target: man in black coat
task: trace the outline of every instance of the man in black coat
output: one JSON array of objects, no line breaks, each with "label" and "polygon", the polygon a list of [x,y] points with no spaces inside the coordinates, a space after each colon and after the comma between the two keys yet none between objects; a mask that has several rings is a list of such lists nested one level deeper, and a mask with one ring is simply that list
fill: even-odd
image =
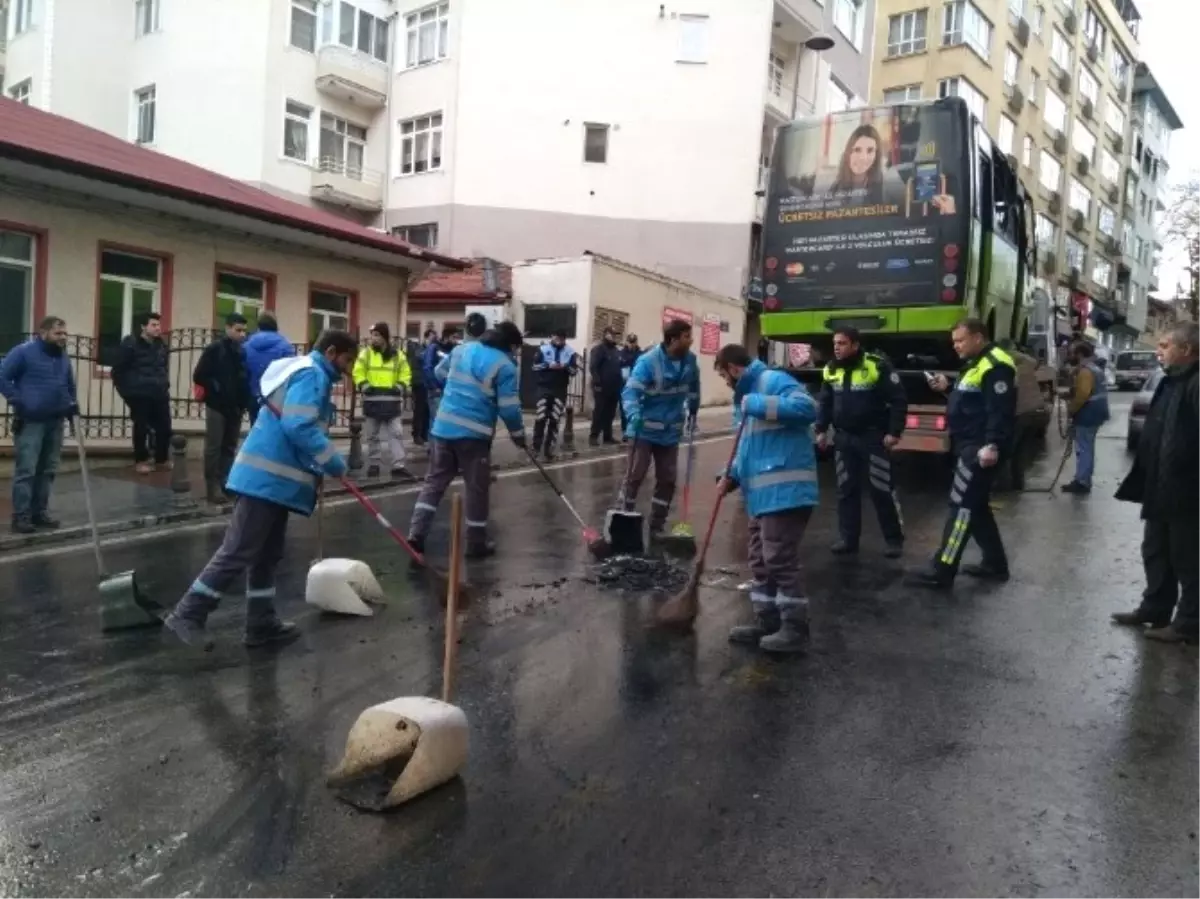
[{"label": "man in black coat", "polygon": [[589,360],[589,372],[593,394],[593,409],[589,440],[590,446],[597,446],[602,438],[605,444],[615,444],[612,427],[618,409],[625,378],[622,374],[622,352],[617,343],[617,336],[613,328],[606,328],[599,343],[591,349]]},{"label": "man in black coat", "polygon": [[161,318],[158,312],[146,312],[133,317],[133,332],[122,340],[118,358],[112,369],[112,379],[116,390],[128,406],[133,426],[133,444],[136,470],[143,475],[153,471],[150,461],[153,454],[154,465],[161,469],[170,468],[169,453],[172,432],[168,366],[168,349],[161,336]]},{"label": "man in black coat", "polygon": [[1198,368],[1200,364],[1200,329],[1195,322],[1177,326],[1160,339],[1157,352],[1165,370],[1153,396],[1140,439],[1133,468],[1117,490],[1116,498],[1141,504],[1144,529],[1142,552],[1147,584],[1140,606],[1134,611],[1113,614],[1113,621],[1124,626],[1150,627],[1143,632],[1148,639],[1172,643],[1197,641],[1200,594],[1200,565],[1196,549],[1200,541],[1200,397],[1198,390]]},{"label": "man in black coat", "polygon": [[207,499],[211,504],[225,503],[224,487],[236,453],[243,415],[251,404],[247,366],[242,344],[245,340],[247,320],[244,316],[234,313],[225,318],[225,334],[205,348],[193,374],[193,381],[202,390],[206,411],[204,462]]}]

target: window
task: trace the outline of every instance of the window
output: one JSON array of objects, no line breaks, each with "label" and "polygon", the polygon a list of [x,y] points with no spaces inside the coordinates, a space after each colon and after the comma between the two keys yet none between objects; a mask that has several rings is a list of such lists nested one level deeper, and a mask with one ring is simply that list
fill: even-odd
[{"label": "window", "polygon": [[309,161],[308,143],[309,139],[309,130],[312,113],[311,108],[295,102],[288,100],[285,107],[284,136],[283,154],[287,158],[303,162]]},{"label": "window", "polygon": [[783,57],[770,50],[768,64],[768,83],[771,93],[777,97],[782,97],[784,90],[785,61]]},{"label": "window", "polygon": [[524,306],[524,315],[525,337],[532,339],[543,339],[551,337],[556,331],[563,330],[567,333],[568,340],[576,338],[577,310],[576,305],[556,304],[532,304]]},{"label": "window", "polygon": [[997,145],[1003,153],[1011,155],[1013,152],[1013,147],[1015,136],[1015,122],[1006,116],[1002,115],[999,121],[999,126],[997,134]]},{"label": "window", "polygon": [[1140,265],[1144,265],[1146,261],[1146,253],[1147,245],[1143,238],[1137,236],[1136,243],[1136,252],[1135,257]]},{"label": "window", "polygon": [[332,171],[344,174],[348,177],[361,180],[365,158],[365,148],[367,137],[367,129],[363,127],[323,112],[320,117],[319,155],[322,171]]},{"label": "window", "polygon": [[11,99],[19,103],[30,105],[31,101],[32,83],[32,78],[27,78],[22,81],[14,85],[9,89],[8,94]]},{"label": "window", "polygon": [[1078,269],[1081,273],[1085,270],[1086,250],[1085,245],[1074,237],[1067,235],[1065,239],[1065,253],[1068,265],[1068,269]]},{"label": "window", "polygon": [[1105,288],[1110,287],[1111,282],[1112,266],[1111,262],[1107,259],[1097,255],[1093,261],[1092,274],[1091,278],[1094,283]]},{"label": "window", "polygon": [[1051,46],[1051,59],[1064,71],[1070,71],[1072,67],[1072,52],[1067,39],[1056,26],[1052,29]]},{"label": "window", "polygon": [[322,332],[332,329],[350,331],[351,296],[343,292],[325,289],[311,288],[309,299],[309,331],[308,338],[311,343],[315,343]]},{"label": "window", "polygon": [[317,25],[317,0],[292,0],[289,43],[294,47],[310,52],[314,52],[316,47]]},{"label": "window", "polygon": [[116,251],[104,250],[101,254],[98,312],[99,361],[102,366],[111,366],[115,360],[123,336],[131,332],[133,317],[140,313],[159,311],[162,273],[161,259]]},{"label": "window", "polygon": [[436,222],[396,227],[392,229],[392,235],[413,245],[428,248],[436,248],[438,241],[438,225]]},{"label": "window", "polygon": [[1114,132],[1119,135],[1124,135],[1125,125],[1125,116],[1117,101],[1110,96],[1107,98],[1105,117],[1107,126]]},{"label": "window", "polygon": [[1076,119],[1073,126],[1072,145],[1075,150],[1087,158],[1089,162],[1095,161],[1096,137]]},{"label": "window", "polygon": [[1080,94],[1084,97],[1092,101],[1094,106],[1098,106],[1099,100],[1099,83],[1096,78],[1092,75],[1088,69],[1081,67],[1078,72],[1079,76],[1078,81]]},{"label": "window", "polygon": [[943,46],[966,44],[970,47],[984,60],[989,60],[993,25],[969,0],[957,0],[946,4],[944,9],[943,24]]},{"label": "window", "polygon": [[1122,226],[1122,248],[1125,253],[1131,253],[1134,245],[1134,233],[1132,223],[1125,221]]},{"label": "window", "polygon": [[679,44],[677,54],[677,62],[683,63],[702,64],[707,62],[708,52],[708,33],[709,17],[704,15],[688,15],[682,14],[678,17],[679,29]]},{"label": "window", "polygon": [[1012,87],[1017,85],[1019,76],[1019,69],[1021,58],[1012,48],[1006,46],[1004,76],[1004,83],[1008,86]]},{"label": "window", "polygon": [[1069,205],[1072,210],[1082,213],[1086,216],[1090,215],[1090,207],[1092,200],[1092,194],[1083,184],[1073,177],[1070,179],[1069,194]]},{"label": "window", "polygon": [[1053,255],[1057,245],[1057,227],[1051,218],[1039,213],[1035,220],[1035,234],[1037,246],[1046,252]]},{"label": "window", "polygon": [[1085,9],[1083,21],[1083,31],[1086,45],[1093,47],[1103,56],[1107,43],[1107,32],[1101,18],[1090,4]]},{"label": "window", "polygon": [[1033,162],[1034,144],[1032,137],[1028,135],[1023,137],[1022,146],[1022,165],[1028,168],[1032,166]]},{"label": "window", "polygon": [[267,285],[263,278],[227,271],[218,271],[214,311],[214,329],[222,328],[226,316],[237,313],[246,317],[249,323],[248,330],[252,330],[259,316],[266,307]]},{"label": "window", "polygon": [[1127,81],[1130,65],[1129,58],[1120,50],[1114,45],[1110,61],[1110,71],[1113,82],[1119,86],[1123,93]]},{"label": "window", "polygon": [[156,88],[153,84],[134,92],[135,129],[134,140],[138,145],[148,145],[154,143],[156,134]]},{"label": "window", "polygon": [[1009,0],[1009,11],[1014,21],[1018,20],[1024,16],[1024,0]]},{"label": "window", "polygon": [[920,84],[913,84],[890,89],[884,91],[883,96],[883,103],[888,105],[909,102],[920,101],[922,94],[922,88]]},{"label": "window", "polygon": [[927,9],[921,9],[890,17],[889,24],[887,56],[894,57],[914,54],[926,50],[927,42]]},{"label": "window", "polygon": [[159,30],[160,0],[135,0],[135,36],[143,36]]},{"label": "window", "polygon": [[440,170],[442,165],[443,118],[441,112],[401,122],[400,173],[404,175]]},{"label": "window", "polygon": [[446,58],[448,47],[449,3],[441,3],[407,15],[405,19],[406,35],[406,67],[410,68],[434,62]]},{"label": "window", "polygon": [[1039,104],[1039,98],[1041,91],[1041,81],[1039,72],[1035,69],[1030,68],[1028,82],[1028,93],[1027,100],[1031,105],[1036,106]]},{"label": "window", "polygon": [[8,35],[10,39],[29,31],[34,26],[34,6],[35,0],[14,0],[9,4],[8,19]]},{"label": "window", "polygon": [[32,329],[32,317],[36,269],[36,237],[26,233],[0,230],[0,354],[5,353],[25,339]]},{"label": "window", "polygon": [[1116,219],[1115,210],[1105,204],[1101,204],[1098,217],[1098,225],[1100,232],[1107,236],[1111,237],[1115,235]]},{"label": "window", "polygon": [[828,84],[826,104],[826,113],[842,112],[854,108],[856,99],[852,91],[840,84],[836,79],[831,77]]},{"label": "window", "polygon": [[1066,108],[1063,100],[1053,90],[1046,90],[1045,95],[1045,102],[1043,110],[1043,121],[1054,130],[1064,133],[1066,121]]},{"label": "window", "polygon": [[378,18],[345,2],[341,2],[339,13],[338,42],[344,46],[351,48],[384,62],[388,60],[388,21]]},{"label": "window", "polygon": [[835,26],[857,49],[861,50],[863,37],[864,21],[863,0],[834,0],[833,17]]},{"label": "window", "polygon": [[971,112],[982,121],[985,117],[986,111],[986,99],[967,79],[960,77],[943,79],[938,82],[938,95],[940,99],[949,96],[957,96],[963,98]]},{"label": "window", "polygon": [[1060,191],[1061,177],[1062,168],[1057,159],[1045,150],[1042,149],[1039,170],[1039,182],[1047,191]]},{"label": "window", "polygon": [[1045,7],[1039,4],[1034,7],[1032,21],[1032,30],[1034,34],[1040,37],[1043,32],[1045,12]]},{"label": "window", "polygon": [[608,124],[584,123],[584,162],[603,164],[607,162],[607,156],[609,129]]}]

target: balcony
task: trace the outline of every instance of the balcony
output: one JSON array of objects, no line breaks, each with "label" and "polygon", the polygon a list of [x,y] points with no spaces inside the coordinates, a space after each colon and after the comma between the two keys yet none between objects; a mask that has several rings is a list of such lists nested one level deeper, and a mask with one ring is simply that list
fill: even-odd
[{"label": "balcony", "polygon": [[782,123],[790,122],[797,116],[810,114],[811,110],[808,103],[803,100],[797,105],[795,92],[786,87],[769,85],[764,95],[764,104],[768,115]]},{"label": "balcony", "polygon": [[386,64],[374,58],[340,45],[326,45],[318,51],[316,88],[325,95],[367,110],[379,110],[386,107],[388,68]]},{"label": "balcony", "polygon": [[312,169],[310,196],[313,200],[366,212],[380,212],[383,207],[383,177],[381,173],[347,165],[340,160],[326,157],[317,161]]}]

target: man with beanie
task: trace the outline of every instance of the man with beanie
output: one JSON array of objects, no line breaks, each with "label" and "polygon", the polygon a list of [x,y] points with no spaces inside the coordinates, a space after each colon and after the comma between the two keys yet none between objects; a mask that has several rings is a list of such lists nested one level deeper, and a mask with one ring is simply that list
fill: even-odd
[{"label": "man with beanie", "polygon": [[407,455],[404,445],[401,415],[406,395],[411,385],[412,375],[407,356],[391,345],[389,326],[384,322],[378,322],[370,330],[370,345],[360,352],[353,370],[353,381],[363,397],[364,433],[368,454],[368,477],[377,477],[380,473],[381,454],[380,439],[381,431],[386,435],[391,458],[391,472],[394,477],[415,478],[405,466]]}]

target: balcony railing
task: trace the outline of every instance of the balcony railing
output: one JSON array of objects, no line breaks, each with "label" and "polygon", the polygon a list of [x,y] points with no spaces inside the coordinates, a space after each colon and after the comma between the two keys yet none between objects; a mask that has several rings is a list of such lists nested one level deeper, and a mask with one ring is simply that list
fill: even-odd
[{"label": "balcony railing", "polygon": [[378,211],[383,208],[383,173],[332,157],[321,157],[314,163],[311,184],[311,194],[314,199],[339,205],[347,206],[364,211]]}]

